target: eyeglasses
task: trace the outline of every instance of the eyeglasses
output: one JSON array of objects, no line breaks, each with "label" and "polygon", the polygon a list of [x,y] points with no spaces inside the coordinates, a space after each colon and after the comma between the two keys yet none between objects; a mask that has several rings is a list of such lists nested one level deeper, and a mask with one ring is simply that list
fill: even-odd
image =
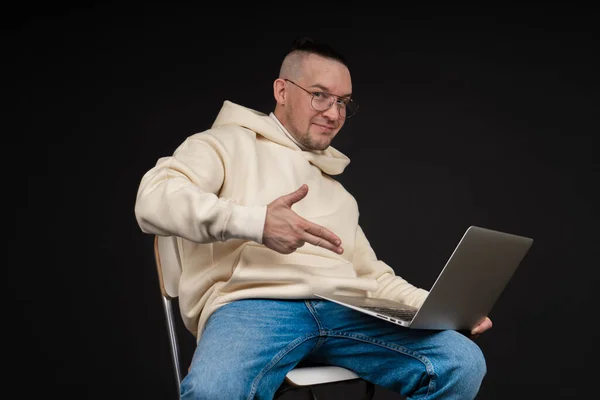
[{"label": "eyeglasses", "polygon": [[346,97],[341,97],[321,91],[312,92],[308,90],[288,79],[283,79],[286,81],[291,83],[311,95],[311,105],[314,110],[321,112],[329,110],[335,102],[337,106],[340,117],[347,119],[351,118],[358,110],[359,106],[354,100]]}]

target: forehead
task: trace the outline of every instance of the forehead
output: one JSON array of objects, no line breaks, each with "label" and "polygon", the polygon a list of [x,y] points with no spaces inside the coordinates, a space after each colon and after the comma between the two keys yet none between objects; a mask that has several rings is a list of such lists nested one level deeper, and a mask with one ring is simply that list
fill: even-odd
[{"label": "forehead", "polygon": [[324,88],[329,92],[340,95],[350,94],[352,91],[352,85],[350,73],[347,67],[339,61],[326,58],[313,54],[309,54],[304,59],[302,65],[301,79],[305,85],[312,86],[319,86]]}]

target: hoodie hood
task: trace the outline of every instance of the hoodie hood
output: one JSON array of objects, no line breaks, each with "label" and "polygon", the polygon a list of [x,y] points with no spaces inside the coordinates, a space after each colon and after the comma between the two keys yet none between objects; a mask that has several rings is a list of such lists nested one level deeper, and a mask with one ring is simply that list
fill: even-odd
[{"label": "hoodie hood", "polygon": [[325,173],[329,175],[340,175],[351,160],[341,152],[330,146],[322,152],[304,151],[286,135],[278,125],[276,121],[266,114],[234,103],[226,99],[213,124],[212,128],[228,125],[240,126],[251,130],[257,134],[271,141],[299,152],[312,164],[319,168]]}]

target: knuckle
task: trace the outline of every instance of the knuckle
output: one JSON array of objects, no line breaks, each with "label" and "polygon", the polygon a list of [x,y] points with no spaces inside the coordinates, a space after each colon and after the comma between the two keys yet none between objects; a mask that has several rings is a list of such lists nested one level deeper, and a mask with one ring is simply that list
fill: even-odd
[{"label": "knuckle", "polygon": [[301,221],[298,221],[297,225],[296,225],[298,229],[302,231],[306,231],[310,229],[310,226],[307,221],[299,220]]},{"label": "knuckle", "polygon": [[293,247],[288,245],[289,246],[285,246],[281,251],[281,253],[285,254],[289,254],[294,251],[294,249]]}]

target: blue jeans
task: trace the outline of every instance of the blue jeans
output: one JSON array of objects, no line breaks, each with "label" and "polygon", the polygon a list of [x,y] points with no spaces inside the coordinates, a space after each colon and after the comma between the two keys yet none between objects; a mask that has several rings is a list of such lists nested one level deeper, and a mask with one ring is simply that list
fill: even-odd
[{"label": "blue jeans", "polygon": [[191,368],[181,385],[181,399],[233,400],[238,399],[271,399],[288,372],[300,362],[341,366],[353,371],[366,380],[400,394],[409,399],[474,399],[486,372],[485,360],[480,349],[471,339],[455,331],[423,331],[407,329],[323,300],[295,300],[289,301],[252,299],[230,303],[216,310],[209,318],[193,357]]}]

